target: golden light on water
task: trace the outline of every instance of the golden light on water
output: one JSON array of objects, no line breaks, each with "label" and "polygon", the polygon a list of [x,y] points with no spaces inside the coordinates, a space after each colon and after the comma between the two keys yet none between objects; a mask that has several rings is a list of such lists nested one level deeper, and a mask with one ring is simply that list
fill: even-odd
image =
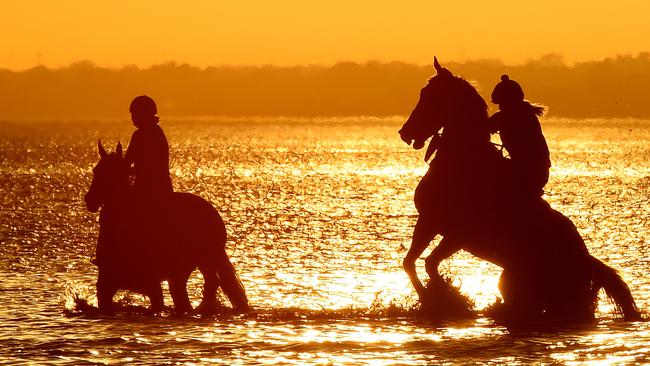
[{"label": "golden light on water", "polygon": [[377,300],[386,305],[392,301],[396,301],[401,304],[408,298],[413,297],[412,288],[406,285],[408,280],[405,274],[399,271],[391,272],[382,272],[367,274],[349,271],[338,271],[333,273],[321,274],[301,274],[277,273],[276,278],[303,288],[305,292],[319,297],[321,301],[315,302],[301,298],[301,294],[282,294],[277,296],[277,300],[284,303],[317,310],[325,308],[330,309],[362,308],[369,306]]},{"label": "golden light on water", "polygon": [[384,342],[396,345],[403,343],[412,338],[410,335],[399,332],[391,332],[373,326],[369,324],[356,324],[339,329],[320,330],[312,328],[298,334],[295,340],[299,342],[309,343],[310,342],[320,343],[329,342],[359,342],[362,344],[366,344]]},{"label": "golden light on water", "polygon": [[[79,363],[144,362],[160,364],[171,358],[181,363],[274,364],[358,363],[362,364],[513,363],[616,364],[648,361],[648,324],[615,321],[611,306],[601,294],[596,323],[554,333],[517,333],[488,318],[434,322],[417,317],[409,310],[417,298],[401,266],[417,215],[412,200],[413,190],[426,170],[421,151],[405,150],[395,133],[401,121],[356,122],[349,119],[342,123],[300,123],[267,121],[256,124],[185,122],[164,124],[171,144],[175,188],[200,194],[216,206],[227,224],[228,249],[256,312],[242,317],[178,317],[168,314],[152,317],[128,313],[107,320],[76,310],[75,295],[94,303],[95,268],[87,261],[97,239],[96,217],[85,212],[81,198],[89,183],[90,168],[97,158],[93,149],[97,136],[106,136],[106,144],[112,146],[130,132],[129,124],[72,125],[60,124],[27,125],[29,133],[16,126],[0,135],[5,154],[2,213],[11,219],[1,261],[14,272],[2,281],[4,299],[1,315],[12,331],[0,339],[31,359],[56,354]],[[584,237],[590,252],[621,272],[643,310],[649,307],[646,264],[649,161],[646,141],[650,139],[648,122],[637,122],[631,139],[624,121],[612,125],[601,122],[577,129],[565,121],[548,121],[544,126],[554,157],[546,198],[552,206],[570,217]],[[441,272],[473,300],[479,311],[498,297],[499,268],[461,252],[441,264]],[[194,307],[201,301],[202,279],[198,272],[190,280],[188,291]],[[118,295],[115,300],[126,306],[149,306],[146,297]],[[420,277],[427,279],[422,258],[416,262]],[[1,356],[25,361],[18,353],[5,354]],[[166,305],[173,304],[164,284]],[[61,310],[64,299],[68,309],[62,317]],[[64,137],[58,131],[71,130]]]},{"label": "golden light on water", "polygon": [[456,281],[460,286],[461,292],[469,296],[474,301],[476,309],[482,309],[493,303],[500,294],[498,288],[499,275],[492,274],[485,272],[484,265],[480,264],[476,266],[473,274],[471,273],[459,277]]}]

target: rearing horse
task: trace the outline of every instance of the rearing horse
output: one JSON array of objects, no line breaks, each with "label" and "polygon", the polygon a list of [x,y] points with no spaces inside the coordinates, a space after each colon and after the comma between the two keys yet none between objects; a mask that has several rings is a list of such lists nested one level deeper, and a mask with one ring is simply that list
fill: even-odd
[{"label": "rearing horse", "polygon": [[433,301],[417,276],[415,262],[437,234],[444,237],[426,260],[426,270],[431,280],[439,281],[438,264],[461,249],[503,268],[499,286],[507,312],[517,319],[557,319],[578,320],[593,319],[599,289],[603,288],[627,319],[639,319],[640,315],[628,287],[616,271],[589,254],[585,244],[571,220],[552,208],[542,199],[532,205],[522,205],[514,200],[512,195],[513,183],[507,179],[508,162],[490,141],[486,103],[471,84],[442,67],[436,59],[433,64],[437,73],[421,91],[418,103],[399,133],[403,141],[417,149],[422,148],[430,137],[434,136],[427,150],[427,158],[437,149],[436,155],[415,191],[415,202],[419,215],[414,231],[411,246],[402,264],[422,302]]}]

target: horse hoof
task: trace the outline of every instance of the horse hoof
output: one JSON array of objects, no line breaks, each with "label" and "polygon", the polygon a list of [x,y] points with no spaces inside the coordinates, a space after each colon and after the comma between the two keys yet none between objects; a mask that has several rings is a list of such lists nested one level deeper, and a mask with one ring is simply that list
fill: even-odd
[{"label": "horse hoof", "polygon": [[102,307],[98,308],[98,313],[102,315],[110,316],[114,316],[115,315],[115,311],[111,308],[100,308]]},{"label": "horse hoof", "polygon": [[250,306],[246,305],[247,306],[241,306],[233,309],[235,313],[240,314],[244,314],[249,313],[253,310],[252,309]]},{"label": "horse hoof", "polygon": [[206,315],[215,315],[222,314],[228,311],[228,308],[224,307],[220,302],[216,301],[202,301],[196,309],[195,308],[195,313]]}]

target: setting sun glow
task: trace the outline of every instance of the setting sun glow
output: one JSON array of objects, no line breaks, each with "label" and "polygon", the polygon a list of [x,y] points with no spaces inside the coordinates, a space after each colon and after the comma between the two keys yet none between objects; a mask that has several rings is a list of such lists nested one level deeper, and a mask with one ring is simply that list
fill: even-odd
[{"label": "setting sun glow", "polygon": [[0,360],[9,364],[182,364],[277,365],[650,364],[650,236],[650,1],[401,0],[250,0],[113,0],[3,1],[0,23]]},{"label": "setting sun glow", "polygon": [[186,62],[197,66],[250,64],[259,65],[331,64],[339,61],[396,60],[428,65],[435,53],[449,60],[496,58],[516,63],[548,53],[563,54],[569,62],[646,51],[650,25],[646,18],[650,11],[650,2],[639,0],[625,0],[606,4],[583,0],[570,2],[557,0],[539,2],[534,7],[528,2],[511,0],[494,2],[482,1],[450,2],[412,1],[390,2],[337,0],[324,2],[309,2],[294,0],[237,2],[200,0],[187,3],[151,1],[115,1],[98,3],[76,0],[54,2],[28,0],[5,3],[0,18],[0,32],[5,35],[0,41],[0,68],[21,69],[41,64],[54,67],[85,59],[101,65],[114,67],[129,64],[144,66],[169,61]]}]

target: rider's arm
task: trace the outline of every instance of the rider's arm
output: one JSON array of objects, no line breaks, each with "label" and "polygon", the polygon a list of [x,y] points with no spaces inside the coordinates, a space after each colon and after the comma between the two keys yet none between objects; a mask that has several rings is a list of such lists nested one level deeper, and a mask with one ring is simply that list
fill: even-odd
[{"label": "rider's arm", "polygon": [[496,113],[489,117],[488,120],[488,129],[491,134],[494,134],[499,132],[501,128],[500,129],[501,121],[502,117],[501,112],[496,112]]},{"label": "rider's arm", "polygon": [[136,130],[132,135],[124,157],[125,162],[129,167],[134,163],[136,154],[137,154],[138,146],[140,145],[139,140],[140,133]]}]

